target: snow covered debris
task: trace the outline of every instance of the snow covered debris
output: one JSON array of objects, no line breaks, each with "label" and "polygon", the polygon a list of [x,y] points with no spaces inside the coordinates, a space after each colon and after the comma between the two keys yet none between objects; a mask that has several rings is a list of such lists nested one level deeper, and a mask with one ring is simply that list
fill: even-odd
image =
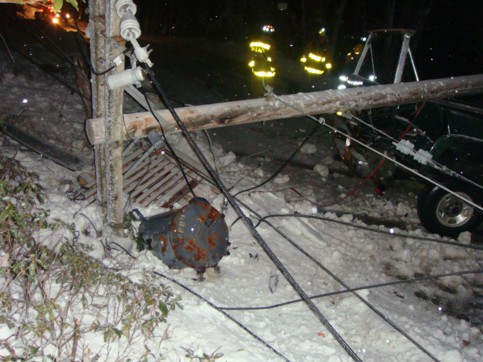
[{"label": "snow covered debris", "polygon": [[314,154],[317,150],[317,149],[316,145],[308,143],[302,146],[300,150],[302,154]]},{"label": "snow covered debris", "polygon": [[[0,358],[25,358],[32,360],[47,358],[107,361],[133,359],[180,361],[214,360],[229,361],[348,361],[353,360],[307,306],[230,206],[225,213],[231,245],[229,255],[220,261],[221,272],[207,271],[205,281],[199,282],[192,269],[170,270],[148,250],[138,250],[135,245],[136,224],[132,225],[131,246],[107,232],[99,207],[70,199],[66,196],[66,180],[75,186],[77,173],[69,171],[30,151],[0,134],[1,156],[18,160],[24,168],[38,175],[46,196],[43,208],[49,211],[48,222],[59,227],[33,230],[31,243],[45,246],[45,254],[32,254],[25,260],[39,262],[30,267],[34,279],[25,284],[12,277],[13,263],[1,228],[0,262]],[[470,248],[469,235],[461,235],[463,246],[442,244],[445,240],[425,233],[415,219],[414,198],[405,191],[387,191],[385,197],[375,196],[372,186],[343,175],[331,175],[321,169],[330,163],[323,161],[318,171],[289,167],[261,188],[237,195],[243,210],[273,252],[326,319],[363,361],[427,361],[431,360],[476,362],[483,359],[480,310],[475,308],[475,293],[482,285],[481,274],[457,274],[469,271],[481,272],[482,251]],[[41,113],[45,120],[35,119],[40,134],[49,134],[52,129],[65,130],[75,140],[84,140],[80,130],[58,124],[81,122],[78,100],[73,96],[66,96],[64,120],[54,122],[58,117],[59,94],[68,94],[67,90],[46,92],[52,84],[39,75],[33,85],[9,68],[5,51],[0,47],[0,69],[4,75],[0,88],[4,116],[20,111],[22,95],[29,99],[23,114],[30,120]],[[226,152],[200,133],[196,138],[207,158],[217,166],[222,180],[230,186],[233,193],[256,184],[273,174],[274,162],[261,158],[241,158]],[[63,255],[69,262],[54,270],[43,263],[48,251],[77,250]],[[180,136],[171,136],[173,145],[195,158]],[[384,227],[379,221],[404,222],[408,229]],[[330,157],[328,147],[314,144],[305,151],[324,151]],[[209,195],[214,206],[225,204],[222,195]],[[92,288],[74,283],[92,277]],[[421,280],[412,279],[454,273],[449,277]],[[77,150],[83,154],[91,151],[86,143]],[[142,211],[147,215],[162,212],[153,208]],[[17,206],[8,196],[2,196],[4,202]],[[70,267],[82,267],[72,275]],[[353,294],[346,288],[358,288]],[[42,332],[41,339],[33,332]],[[4,220],[2,209],[0,223]]]}]

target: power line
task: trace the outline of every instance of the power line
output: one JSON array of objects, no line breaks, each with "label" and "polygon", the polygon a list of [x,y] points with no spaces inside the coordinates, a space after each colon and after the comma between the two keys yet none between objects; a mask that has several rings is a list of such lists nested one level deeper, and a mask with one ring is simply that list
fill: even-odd
[{"label": "power line", "polygon": [[173,278],[159,272],[153,271],[153,273],[166,279],[174,283],[206,303],[211,307],[216,310],[223,314],[224,316],[232,321],[268,348],[280,357],[287,361],[291,361],[283,355],[273,347],[249,329],[248,328],[225,311],[217,306],[213,303],[195,291]]},{"label": "power line", "polygon": [[259,184],[246,189],[240,191],[233,195],[236,196],[240,194],[246,192],[253,190],[262,186],[266,184],[276,177],[290,162],[295,156],[298,152],[315,133],[317,132],[321,125],[320,123],[317,123],[311,131],[295,149],[292,153],[274,173],[269,177],[265,180]]},{"label": "power line", "polygon": [[[439,360],[418,342],[393,322],[385,315],[376,308],[357,293],[353,290],[351,293],[393,328],[410,341],[424,353],[435,361]],[[351,289],[347,284],[305,250],[302,248],[289,237],[269,222],[265,220],[262,220],[285,239],[294,247],[300,252],[313,262],[341,285],[348,290]],[[255,214],[258,217],[260,217],[254,210],[247,205],[242,203],[245,207]]]},{"label": "power line", "polygon": [[196,196],[192,187],[188,179],[187,175],[181,162],[179,158],[167,139],[162,123],[159,117],[153,109],[151,103],[148,98],[146,93],[144,91],[143,93],[146,101],[150,111],[153,116],[157,121],[160,127],[161,132],[165,143],[171,153],[177,164],[182,174],[183,178],[193,197],[197,197]]},{"label": "power line", "polygon": [[331,222],[364,230],[382,234],[389,235],[395,237],[400,237],[424,241],[428,241],[433,242],[465,248],[477,250],[483,250],[483,247],[478,245],[465,244],[434,238],[419,236],[410,234],[400,233],[382,230],[363,225],[359,225],[354,223],[343,221],[321,216],[308,214],[295,213],[293,214],[274,214],[265,216],[260,218],[257,227],[261,222],[265,222],[266,219],[273,218],[286,218],[290,217],[299,218],[315,219],[323,221]]},{"label": "power line", "polygon": [[[336,291],[328,292],[311,296],[310,299],[317,299],[359,291],[363,290],[380,288],[404,284],[409,284],[438,279],[450,276],[461,276],[471,274],[479,274],[483,273],[482,269],[474,270],[457,272],[426,276],[395,281],[368,285]],[[273,309],[297,303],[302,302],[302,299],[295,299],[275,304],[263,306],[226,307],[220,307],[218,308],[226,311],[235,310],[241,311],[264,310]]]},{"label": "power line", "polygon": [[289,272],[270,248],[265,241],[254,227],[252,221],[244,214],[237,201],[230,193],[218,175],[208,161],[182,121],[168,100],[162,88],[151,69],[145,66],[145,70],[149,75],[159,95],[173,117],[186,139],[190,146],[218,187],[235,211],[240,217],[252,235],[275,265],[281,272],[294,289],[304,301],[309,308],[328,330],[344,350],[356,361],[362,361],[355,352],[324,316]]},{"label": "power line", "polygon": [[434,185],[449,193],[457,198],[470,205],[481,212],[483,210],[483,206],[479,205],[473,201],[460,195],[456,192],[451,190],[447,187],[420,172],[391,157],[369,145],[335,127],[330,125],[322,118],[319,120],[313,116],[308,114],[296,106],[284,100],[274,93],[272,89],[269,89],[269,94],[282,103],[303,115],[323,125],[334,132],[339,134],[376,154],[400,167],[405,170]]}]

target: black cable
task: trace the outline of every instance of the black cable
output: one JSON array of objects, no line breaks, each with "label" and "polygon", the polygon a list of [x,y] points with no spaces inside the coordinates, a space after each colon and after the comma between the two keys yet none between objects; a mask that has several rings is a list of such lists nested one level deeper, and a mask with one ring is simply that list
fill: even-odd
[{"label": "black cable", "polygon": [[[78,22],[76,18],[74,18],[74,27],[75,27],[77,31],[76,42],[78,46],[79,50],[84,61],[88,66],[90,70],[93,74],[98,76],[103,75],[109,72],[115,68],[116,66],[114,65],[103,71],[99,72],[95,70],[90,61],[90,57],[89,56],[84,50],[81,43],[82,35],[81,37],[82,32],[80,28],[79,27]],[[122,54],[126,54],[126,53],[131,50],[125,49]]]},{"label": "black cable", "polygon": [[53,73],[43,68],[41,64],[36,61],[31,57],[25,54],[21,51],[15,47],[11,46],[12,49],[29,61],[38,67],[39,69],[47,74],[67,88],[72,92],[77,94],[81,97],[85,99],[89,99],[79,92],[79,90],[71,86],[65,82],[53,75]]},{"label": "black cable", "polygon": [[113,241],[109,241],[111,242],[107,242],[107,246],[111,249],[114,249],[109,245],[112,244],[113,244],[120,248],[123,251],[132,258],[136,260],[138,258],[133,255],[124,247],[118,243]]},{"label": "black cable", "polygon": [[[96,71],[96,69],[95,69],[90,61],[88,61],[86,62],[91,72],[92,73],[97,76],[101,76],[106,74],[116,68],[116,65],[114,64],[106,69],[102,71]],[[130,49],[126,49],[119,55],[124,55],[132,50]]]},{"label": "black cable", "polygon": [[[49,50],[62,60],[74,65],[73,61],[67,54],[38,27],[35,27],[35,31],[33,31],[24,26],[20,27],[32,36],[47,50]],[[50,46],[46,44],[49,42]],[[47,43],[43,40],[46,39]]]},{"label": "black cable", "polygon": [[[38,26],[36,30],[41,33],[41,34],[47,41],[47,42],[51,44],[51,48],[56,55],[60,58],[70,63],[72,67],[77,67],[73,59],[66,54],[55,42],[51,40],[49,36],[44,33]],[[97,72],[89,61],[87,61],[89,68],[93,74],[98,75],[102,75],[106,74],[112,70],[117,66],[113,65],[107,69],[99,72]],[[34,36],[37,40],[47,48],[47,46],[41,37],[36,33],[24,28],[27,32]],[[81,54],[85,60],[88,58],[80,47],[79,48]],[[124,54],[131,50],[126,49],[120,54]],[[76,26],[79,34],[81,32],[77,25]]]},{"label": "black cable", "polygon": [[[313,299],[317,299],[337,295],[354,292],[362,290],[373,289],[397,285],[415,283],[430,280],[438,279],[450,276],[460,276],[470,274],[479,274],[483,273],[482,269],[478,270],[449,273],[413,278],[395,281],[362,286],[339,291],[335,291],[314,295],[309,298]],[[223,310],[237,310],[241,311],[256,310],[264,310],[273,309],[284,306],[301,302],[304,301],[301,299],[294,299],[289,301],[265,306],[241,307],[218,307]]]},{"label": "black cable", "polygon": [[142,92],[148,105],[150,111],[153,116],[157,121],[160,127],[161,132],[166,145],[171,153],[177,164],[188,187],[193,197],[195,198],[196,196],[187,176],[187,175],[181,162],[179,158],[167,139],[162,123],[157,114],[153,109],[149,100],[146,93],[144,91]]},{"label": "black cable", "polygon": [[86,199],[85,195],[82,190],[76,189],[74,190],[65,192],[66,196],[72,201],[83,201]]},{"label": "black cable", "polygon": [[244,330],[253,337],[277,355],[282,358],[286,361],[291,361],[283,355],[273,347],[266,342],[240,322],[233,317],[222,309],[217,306],[213,303],[196,292],[183,284],[179,282],[175,279],[163,274],[159,272],[153,271],[153,273],[170,281],[174,283],[187,291],[209,305],[211,307],[221,313],[227,318],[229,319]]},{"label": "black cable", "polygon": [[[49,36],[44,33],[41,29],[37,27],[37,31],[41,33],[42,37],[35,33],[29,30],[24,27],[25,32],[26,31],[37,39],[39,43],[43,45],[48,51],[49,49],[54,53],[61,59],[69,63],[73,67],[78,67],[78,66],[71,57],[62,50],[55,42],[51,40]],[[105,70],[101,71],[96,71],[92,65],[90,61],[85,61],[88,65],[91,72],[98,76],[104,75],[115,69],[116,65],[113,65]],[[77,43],[81,54],[85,60],[89,59],[88,58],[80,46],[78,42]],[[121,54],[121,55],[125,54],[131,50],[126,48]],[[50,45],[50,47],[44,42],[43,38],[45,38]],[[80,30],[77,26],[78,34]]]},{"label": "black cable", "polygon": [[444,244],[465,248],[479,250],[483,250],[483,246],[459,243],[433,238],[418,236],[409,234],[399,233],[395,233],[374,228],[367,226],[354,224],[354,223],[338,220],[316,215],[295,213],[293,214],[274,214],[265,216],[260,218],[259,221],[255,227],[256,227],[263,221],[264,223],[266,219],[271,218],[280,218],[289,217],[300,218],[315,219],[323,221],[331,222],[364,230],[396,237],[410,238],[410,239],[434,242]]},{"label": "black cable", "polygon": [[[410,336],[381,312],[357,293],[352,291],[351,293],[382,319],[402,335],[410,341],[424,353],[435,361],[439,360],[433,355],[425,348],[421,345],[413,338]],[[321,269],[331,276],[335,280],[341,285],[348,290],[351,289],[343,280],[338,277],[326,267],[322,264],[310,254],[302,248],[289,237],[268,221],[262,220],[285,239],[294,247],[313,262]],[[247,204],[242,203],[244,206],[257,216],[258,215],[253,209],[246,205]]]},{"label": "black cable", "polygon": [[313,129],[311,131],[295,149],[292,153],[276,171],[269,177],[265,180],[259,184],[249,188],[240,191],[233,195],[236,197],[239,194],[253,190],[262,186],[266,184],[276,177],[291,161],[295,156],[298,152],[313,135],[317,132],[321,125],[320,123],[317,123]]},{"label": "black cable", "polygon": [[72,223],[71,225],[73,237],[72,240],[72,244],[76,244],[77,243],[80,236],[80,232],[75,228],[75,223]]},{"label": "black cable", "polygon": [[217,186],[224,195],[237,214],[241,217],[246,226],[267,255],[284,276],[294,289],[304,301],[308,307],[329,331],[343,349],[356,361],[362,361],[352,348],[348,344],[339,334],[311,300],[305,292],[281,262],[258,232],[254,227],[252,222],[244,213],[238,204],[237,200],[232,196],[218,175],[209,163],[199,147],[194,140],[186,127],[170,103],[162,88],[151,69],[145,65],[144,68],[150,77],[153,84],[159,95],[173,117],[186,139],[192,149],[209,174],[213,179]]},{"label": "black cable", "polygon": [[215,170],[219,175],[219,170],[217,165],[215,151],[214,153],[213,145],[211,139],[207,130],[205,128],[204,133],[204,134],[208,142],[209,148],[213,158],[214,168],[215,166]]},{"label": "black cable", "polygon": [[[223,314],[226,317],[232,321],[260,342],[269,349],[282,358],[286,361],[291,361],[283,355],[260,337],[250,330],[247,327],[223,310],[224,308],[219,307],[201,295],[185,285],[173,278],[165,275],[159,272],[153,271],[153,273],[166,279],[174,283],[187,291],[201,300],[207,303],[209,306]],[[133,255],[120,245],[118,243],[112,242],[123,250],[127,255],[136,260],[138,258]]]},{"label": "black cable", "polygon": [[[65,96],[62,102],[59,110],[58,117],[59,118],[63,117],[62,112],[63,109],[67,100],[69,93],[70,92],[66,92]],[[65,73],[64,75],[64,81],[67,82],[67,80],[65,76]]]},{"label": "black cable", "polygon": [[108,73],[113,70],[116,66],[117,65],[113,65],[105,70],[99,72],[95,70],[93,66],[89,63],[88,64],[90,69],[92,73],[98,76],[100,76]]},{"label": "black cable", "polygon": [[11,60],[15,67],[16,63],[15,60],[6,41],[1,32],[0,33],[0,39],[2,39],[2,40]]},{"label": "black cable", "polygon": [[74,214],[73,219],[74,217],[74,221],[77,214],[78,215],[82,216],[87,219],[94,229],[96,233],[96,237],[100,237],[102,234],[103,233],[99,232],[94,223],[88,216],[78,211]]}]

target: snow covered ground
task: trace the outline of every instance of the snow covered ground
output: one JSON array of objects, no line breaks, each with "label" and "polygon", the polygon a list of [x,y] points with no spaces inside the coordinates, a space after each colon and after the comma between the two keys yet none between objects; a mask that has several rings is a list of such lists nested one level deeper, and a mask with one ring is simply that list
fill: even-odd
[{"label": "snow covered ground", "polygon": [[[63,243],[75,243],[104,266],[134,283],[148,283],[154,289],[164,284],[181,297],[180,306],[168,313],[167,322],[159,325],[152,335],[137,334],[134,339],[121,335],[106,340],[106,335],[91,328],[94,322],[110,321],[110,304],[120,295],[99,292],[99,310],[76,302],[66,308],[67,300],[57,299],[59,308],[67,311],[66,322],[79,321],[77,355],[71,356],[73,345],[55,346],[45,339],[45,356],[33,360],[48,360],[47,354],[61,356],[56,360],[114,361],[140,360],[193,361],[348,361],[354,359],[369,361],[482,361],[481,309],[475,308],[475,291],[481,291],[483,280],[481,274],[482,252],[471,247],[469,233],[462,234],[458,241],[436,237],[421,230],[414,207],[418,185],[408,182],[388,189],[383,197],[376,194],[372,185],[339,173],[329,173],[328,168],[344,167],[334,163],[326,135],[304,147],[302,157],[319,153],[316,170],[289,165],[273,180],[262,187],[238,195],[241,206],[269,247],[304,292],[311,297],[316,310],[310,309],[229,206],[224,217],[229,228],[230,254],[220,261],[220,274],[209,269],[203,282],[196,280],[192,269],[171,270],[150,252],[137,250],[132,239],[117,238],[104,231],[99,207],[68,199],[69,191],[76,187],[78,172],[72,172],[32,152],[1,134],[0,139],[1,156],[17,160],[28,170],[38,174],[48,196],[44,208],[50,210],[50,220],[70,225],[77,231],[75,240],[70,230],[35,233],[35,241],[58,248]],[[20,126],[91,161],[93,150],[86,144],[82,129],[84,117],[80,98],[15,54],[16,66],[11,61],[5,47],[0,47],[0,69],[1,121],[13,115]],[[251,126],[244,134],[244,142],[273,149],[270,154],[236,156],[215,142],[211,149],[205,133],[194,135],[210,161],[214,158],[221,178],[233,194],[257,184],[269,177],[279,164],[273,158],[279,143],[295,144],[309,131],[304,127],[274,137],[269,124]],[[12,349],[19,354],[29,347],[17,333],[23,324],[36,319],[35,315],[13,314],[5,324],[5,315],[0,315],[0,357],[12,356]],[[220,211],[224,202],[222,195],[202,194]],[[411,282],[415,278],[467,271],[479,272]],[[171,136],[171,142],[186,153],[191,153],[180,136]],[[345,350],[322,321],[327,321],[345,342]],[[151,207],[141,210],[146,216],[166,211]],[[0,280],[0,291],[4,294],[7,288],[3,276]],[[2,268],[10,262],[3,252]],[[56,293],[55,281],[50,281],[51,292]],[[370,286],[391,282],[401,283],[376,287]],[[91,172],[91,163],[87,162],[85,172]],[[347,293],[347,288],[359,288]]]}]

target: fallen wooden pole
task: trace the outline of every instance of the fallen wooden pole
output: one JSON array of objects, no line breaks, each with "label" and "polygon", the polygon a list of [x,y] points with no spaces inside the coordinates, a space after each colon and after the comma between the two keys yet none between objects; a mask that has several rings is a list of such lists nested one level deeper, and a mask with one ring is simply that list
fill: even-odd
[{"label": "fallen wooden pole", "polygon": [[[430,99],[455,97],[461,95],[483,93],[483,74],[415,82],[354,88],[341,90],[329,90],[317,92],[278,96],[269,96],[262,98],[179,108],[175,109],[188,129],[192,131],[213,128],[296,117],[303,115],[332,114],[338,111],[356,111],[364,109],[375,108],[404,104],[415,103]],[[160,128],[158,123],[150,112],[144,112],[124,115],[124,138],[129,139],[147,137],[148,132],[153,129],[159,132]],[[100,144],[105,142],[105,127],[103,118],[87,119],[86,128],[87,136],[92,144]],[[158,115],[166,121],[165,132],[174,132],[179,131],[174,120],[168,110],[157,110]]]}]

